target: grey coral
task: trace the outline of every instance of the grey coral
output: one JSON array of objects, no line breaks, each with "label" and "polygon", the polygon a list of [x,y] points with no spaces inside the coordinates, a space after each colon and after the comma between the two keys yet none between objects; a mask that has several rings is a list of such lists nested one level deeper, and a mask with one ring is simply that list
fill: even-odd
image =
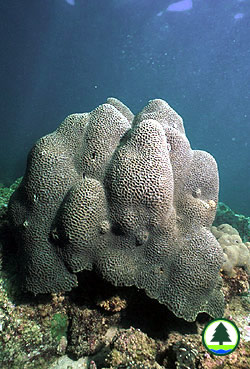
[{"label": "grey coral", "polygon": [[209,230],[215,215],[219,185],[217,165],[213,157],[204,151],[192,150],[186,135],[181,117],[164,101],[159,99],[151,100],[143,110],[135,116],[125,105],[115,98],[109,98],[106,103],[89,113],[69,115],[56,131],[40,139],[29,152],[26,172],[22,182],[10,200],[9,207],[10,220],[19,244],[19,262],[23,288],[36,294],[70,290],[77,285],[77,273],[83,270],[96,270],[103,278],[117,286],[135,286],[146,291],[148,296],[168,306],[177,316],[193,322],[199,312],[206,312],[215,318],[223,316],[224,303],[219,272],[223,262],[223,251],[215,238]]},{"label": "grey coral", "polygon": [[236,275],[234,268],[237,267],[243,267],[249,275],[250,269],[250,242],[243,243],[238,231],[229,224],[222,224],[218,227],[212,226],[211,231],[218,241],[223,250],[224,256],[224,262],[222,267],[223,271],[231,277]]}]

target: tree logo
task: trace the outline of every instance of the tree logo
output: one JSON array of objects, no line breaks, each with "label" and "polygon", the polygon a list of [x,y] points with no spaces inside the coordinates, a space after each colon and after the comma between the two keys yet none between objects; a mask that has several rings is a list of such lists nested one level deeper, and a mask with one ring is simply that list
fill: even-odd
[{"label": "tree logo", "polygon": [[202,335],[202,340],[203,344],[207,350],[211,353],[215,355],[227,355],[233,352],[238,346],[240,339],[240,334],[239,330],[235,324],[231,320],[220,318],[222,319],[216,319],[209,322],[204,329]]}]

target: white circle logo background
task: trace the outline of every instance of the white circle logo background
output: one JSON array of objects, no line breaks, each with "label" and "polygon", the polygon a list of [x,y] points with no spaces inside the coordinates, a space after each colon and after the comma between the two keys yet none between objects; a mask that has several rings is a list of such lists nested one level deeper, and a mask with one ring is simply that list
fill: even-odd
[{"label": "white circle logo background", "polygon": [[214,341],[211,342],[214,336],[214,334],[218,325],[222,323],[226,329],[228,334],[231,341],[224,341],[223,344],[225,345],[227,344],[234,345],[237,343],[238,337],[238,333],[234,326],[228,322],[224,320],[218,320],[216,321],[211,323],[207,328],[205,332],[204,338],[206,342],[207,345],[213,345],[217,343]]}]

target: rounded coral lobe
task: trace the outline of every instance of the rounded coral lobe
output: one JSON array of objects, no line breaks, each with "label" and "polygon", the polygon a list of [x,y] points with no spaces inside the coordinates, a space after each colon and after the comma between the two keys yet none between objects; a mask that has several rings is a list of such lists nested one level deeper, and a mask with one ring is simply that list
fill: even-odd
[{"label": "rounded coral lobe", "polygon": [[192,150],[185,133],[182,118],[162,99],[151,100],[144,109],[135,116],[125,105],[115,98],[109,98],[106,102],[89,113],[71,115],[65,119],[56,131],[40,139],[29,152],[26,172],[22,182],[11,198],[9,205],[9,217],[19,245],[20,276],[25,290],[37,293],[68,291],[77,285],[77,273],[83,270],[96,270],[107,280],[117,286],[135,286],[145,290],[147,295],[168,306],[177,316],[193,322],[199,312],[206,312],[214,317],[222,316],[224,305],[219,272],[224,260],[223,251],[210,230],[215,214],[218,196],[219,183],[217,166],[213,157],[204,151]]}]

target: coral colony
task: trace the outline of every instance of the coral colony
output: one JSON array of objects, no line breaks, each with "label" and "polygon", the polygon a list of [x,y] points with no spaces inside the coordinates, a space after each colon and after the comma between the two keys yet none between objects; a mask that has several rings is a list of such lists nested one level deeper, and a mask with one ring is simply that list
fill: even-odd
[{"label": "coral colony", "polygon": [[193,322],[199,312],[206,312],[214,317],[223,315],[224,303],[219,272],[223,263],[223,250],[210,230],[215,215],[218,193],[218,171],[214,158],[206,152],[192,149],[186,136],[181,117],[163,100],[151,100],[143,110],[135,116],[125,105],[115,98],[109,98],[105,104],[99,106],[90,113],[74,114],[67,117],[56,131],[38,140],[28,155],[27,170],[20,185],[11,197],[9,208],[11,224],[19,244],[19,260],[23,289],[37,294],[42,293],[68,291],[77,285],[77,272],[95,269],[102,277],[116,286],[134,286],[145,291],[148,296],[167,306],[177,316]]}]

